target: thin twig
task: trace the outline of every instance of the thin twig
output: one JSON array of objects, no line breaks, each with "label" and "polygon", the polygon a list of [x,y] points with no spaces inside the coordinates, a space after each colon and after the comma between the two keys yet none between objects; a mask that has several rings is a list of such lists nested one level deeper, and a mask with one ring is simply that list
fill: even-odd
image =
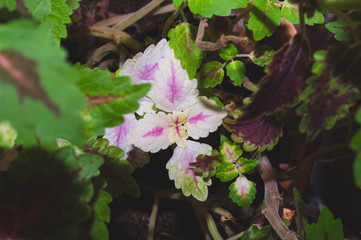
[{"label": "thin twig", "polygon": [[250,40],[246,37],[244,37],[229,35],[226,36],[222,34],[222,35],[215,43],[211,42],[207,42],[202,40],[204,35],[205,28],[207,25],[207,19],[203,17],[202,17],[199,25],[196,40],[196,44],[199,49],[206,51],[214,51],[225,47],[229,42],[238,43],[246,43]]},{"label": "thin twig", "polygon": [[273,169],[269,161],[267,156],[263,156],[261,161],[258,165],[258,170],[264,182],[265,190],[265,197],[263,211],[265,216],[273,228],[277,233],[281,239],[288,240],[297,240],[297,234],[293,231],[289,230],[280,217],[278,212],[279,208],[280,197],[275,176],[275,169]]},{"label": "thin twig", "polygon": [[147,240],[152,240],[154,239],[154,235],[156,219],[159,206],[159,198],[158,194],[155,194],[151,213],[149,222],[148,231]]},{"label": "thin twig", "polygon": [[180,7],[175,11],[174,12],[166,21],[163,27],[162,36],[162,38],[166,38],[167,36],[168,31],[171,25],[174,21],[179,15],[181,10],[183,10],[184,4],[183,2]]}]

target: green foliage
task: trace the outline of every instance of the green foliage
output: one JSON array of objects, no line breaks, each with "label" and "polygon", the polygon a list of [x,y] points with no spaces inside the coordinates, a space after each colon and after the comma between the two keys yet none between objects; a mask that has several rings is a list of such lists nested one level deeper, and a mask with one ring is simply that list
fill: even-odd
[{"label": "green foliage", "polygon": [[[109,204],[112,200],[111,196],[108,192],[101,190],[94,204],[94,216],[93,214],[94,219],[93,226],[91,230],[91,235],[93,240],[98,240],[109,239],[109,235],[107,227],[105,223],[104,222],[110,223],[110,211]],[[106,185],[104,184],[103,184],[102,188]]]},{"label": "green foliage", "polygon": [[[358,153],[355,158],[353,166],[353,174],[356,185],[360,188],[361,188],[361,129],[358,130],[358,131],[353,137],[350,142],[350,148]],[[361,106],[357,111],[355,115],[355,119],[360,125],[361,123]]]},{"label": "green foliage", "polygon": [[132,85],[130,77],[111,77],[111,73],[106,70],[102,70],[98,68],[90,69],[77,63],[74,67],[80,73],[80,75],[77,85],[88,97],[90,105],[86,112],[84,112],[84,117],[86,125],[85,128],[88,136],[95,136],[104,135],[104,128],[116,126],[122,123],[123,119],[122,115],[134,112],[139,108],[138,100],[144,97],[152,86],[150,84]]},{"label": "green foliage", "polygon": [[354,159],[353,170],[353,174],[356,185],[360,188],[361,188],[361,153],[358,153],[356,156],[355,161]]},{"label": "green foliage", "polygon": [[256,159],[249,159],[242,157],[241,156],[238,160],[239,170],[242,174],[246,174],[253,173],[256,166],[257,166],[258,162],[258,160]]},{"label": "green foliage", "polygon": [[4,1],[0,1],[0,8],[6,7],[9,11],[12,11],[16,9],[16,1],[14,0],[2,0]]},{"label": "green foliage", "polygon": [[343,236],[343,230],[342,221],[339,219],[334,219],[334,217],[330,210],[325,206],[323,206],[322,210],[317,223],[313,223],[312,225],[308,225],[307,230],[307,239],[310,240],[317,240],[322,239],[337,240],[344,239]]},{"label": "green foliage", "polygon": [[200,66],[202,59],[204,56],[203,52],[197,46],[195,42],[196,35],[198,30],[193,26],[187,23],[182,23],[176,26],[178,27],[172,29],[168,32],[169,42],[170,47],[174,49],[175,56],[180,59],[182,67],[187,70],[187,72],[191,80],[195,75],[197,70]]},{"label": "green foliage", "polygon": [[330,22],[325,25],[325,26],[330,32],[334,33],[334,38],[339,41],[348,42],[352,42],[353,38],[351,33],[345,30],[349,27],[348,26],[345,22],[340,19],[338,21]]},{"label": "green foliage", "polygon": [[198,86],[201,87],[207,88],[212,87],[214,87],[219,84],[222,83],[224,75],[223,65],[220,62],[216,61],[212,61],[207,63],[202,67],[202,69],[197,73],[196,77],[198,80]]},{"label": "green foliage", "polygon": [[232,9],[240,8],[244,8],[247,7],[247,3],[251,1],[249,0],[235,0],[231,1],[227,0],[188,0],[188,4],[191,12],[195,14],[199,14],[206,17],[207,18],[211,18],[213,14],[214,15],[223,16],[228,16],[231,12]]},{"label": "green foliage", "polygon": [[221,145],[219,148],[219,160],[223,163],[235,163],[243,153],[243,151],[239,145],[233,142],[228,140],[225,136],[222,135],[221,138]]},{"label": "green foliage", "polygon": [[253,62],[254,63],[262,67],[263,67],[271,63],[273,57],[275,53],[275,52],[272,47],[271,47],[267,45],[259,45],[261,46],[257,46],[249,55],[249,56]]},{"label": "green foliage", "polygon": [[224,48],[223,48],[219,54],[219,55],[222,59],[227,60],[227,61],[232,59],[232,58],[236,57],[238,51],[236,47],[235,48],[234,44],[231,43],[229,44]]},{"label": "green foliage", "polygon": [[230,192],[229,191],[229,196],[233,201],[234,202],[240,206],[241,206],[246,210],[248,209],[252,202],[255,197],[256,191],[256,184],[253,182],[248,180],[245,176],[241,175],[236,179],[236,181],[231,184],[229,188]]},{"label": "green foliage", "polygon": [[179,8],[182,3],[186,1],[187,0],[173,0],[173,5],[174,3],[175,8]]},{"label": "green foliage", "polygon": [[[297,5],[292,4],[287,1],[286,1],[282,3],[282,16],[287,20],[294,24],[298,24],[300,23],[298,7]],[[311,17],[307,17],[309,16],[305,15],[305,23],[312,26],[315,24],[320,24],[324,23],[325,20],[323,15],[321,12],[317,11],[315,11],[314,15]]]},{"label": "green foliage", "polygon": [[17,134],[16,130],[12,127],[8,121],[4,121],[0,122],[0,148],[10,149],[10,148],[14,146],[16,138],[17,138]]},{"label": "green foliage", "polygon": [[63,50],[51,45],[46,30],[37,26],[28,20],[18,20],[0,26],[0,56],[2,60],[0,66],[0,100],[1,106],[0,121],[8,120],[18,133],[17,144],[21,144],[25,147],[37,146],[38,140],[43,148],[56,149],[56,137],[64,138],[81,147],[85,142],[83,121],[79,113],[85,106],[85,98],[76,86],[77,74],[66,61],[66,55]]},{"label": "green foliage", "polygon": [[299,237],[300,235],[300,239],[306,239],[306,227],[308,224],[307,218],[304,215],[304,200],[302,199],[300,194],[296,187],[293,190],[293,194],[295,202],[296,208],[296,219],[297,233]]},{"label": "green foliage", "polygon": [[124,151],[115,146],[109,146],[109,141],[103,138],[99,139],[92,138],[88,142],[89,147],[85,151],[103,156],[105,162],[101,169],[101,176],[107,181],[107,185],[105,188],[112,196],[116,198],[120,196],[123,192],[136,197],[140,197],[140,190],[138,185],[132,174],[134,170],[131,164],[127,161],[122,159],[124,155]]},{"label": "green foliage", "polygon": [[[38,149],[30,149],[24,152],[16,159],[12,163],[9,169],[5,174],[1,173],[2,182],[6,183],[0,190],[0,211],[1,215],[0,224],[0,230],[1,234],[15,239],[88,239],[87,232],[89,227],[86,221],[91,217],[92,211],[90,203],[95,193],[95,189],[92,183],[91,179],[99,174],[99,168],[103,163],[102,157],[96,155],[86,154],[76,156],[74,150],[68,146],[51,153]],[[36,208],[36,214],[33,213]]]},{"label": "green foliage", "polygon": [[227,163],[219,165],[216,171],[216,177],[220,179],[221,181],[226,182],[227,182],[233,179],[238,176],[238,171],[236,167],[233,163]]},{"label": "green foliage", "polygon": [[227,77],[228,75],[232,81],[233,81],[234,85],[239,86],[241,85],[245,77],[245,74],[246,70],[244,66],[243,62],[237,60],[235,61],[231,61],[231,62],[227,64],[226,68],[227,72],[226,70]]},{"label": "green foliage", "polygon": [[275,31],[276,27],[280,25],[281,19],[281,11],[272,1],[268,0],[256,0],[253,2],[253,6],[250,13],[250,18],[248,24],[248,28],[253,31],[253,36],[254,40],[258,41],[262,39],[267,36],[271,36],[274,31]]}]

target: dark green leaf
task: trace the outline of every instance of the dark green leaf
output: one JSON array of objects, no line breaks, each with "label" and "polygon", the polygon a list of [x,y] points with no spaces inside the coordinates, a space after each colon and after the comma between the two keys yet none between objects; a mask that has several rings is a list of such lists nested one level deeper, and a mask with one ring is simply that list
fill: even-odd
[{"label": "dark green leaf", "polygon": [[201,70],[197,73],[196,77],[198,80],[198,86],[201,87],[207,88],[212,87],[214,87],[219,84],[222,83],[224,75],[223,67],[221,63],[217,61],[212,61],[207,63],[206,63]]}]

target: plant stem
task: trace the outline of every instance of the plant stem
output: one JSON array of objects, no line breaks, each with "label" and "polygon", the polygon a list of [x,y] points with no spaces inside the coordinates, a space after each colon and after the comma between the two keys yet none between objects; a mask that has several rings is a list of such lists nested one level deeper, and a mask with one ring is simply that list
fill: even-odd
[{"label": "plant stem", "polygon": [[221,240],[223,239],[220,235],[218,231],[215,223],[211,215],[204,204],[196,200],[194,200],[193,202],[192,200],[192,205],[196,212],[198,210],[204,219],[211,234],[214,240]]},{"label": "plant stem", "polygon": [[262,211],[269,222],[273,228],[277,233],[281,239],[290,240],[297,240],[297,234],[289,229],[284,223],[278,214],[280,197],[275,176],[275,169],[273,169],[269,161],[267,156],[263,156],[261,161],[257,167],[260,174],[263,180],[265,188],[265,195],[264,206]]},{"label": "plant stem", "polygon": [[148,231],[147,240],[153,240],[154,236],[154,233],[156,220],[159,204],[159,198],[158,194],[155,194],[154,196],[154,200],[151,213],[149,222]]},{"label": "plant stem", "polygon": [[152,1],[137,11],[127,17],[120,22],[114,25],[113,27],[119,29],[123,30],[124,29],[131,25],[135,22],[142,18],[154,9],[161,4],[164,0],[154,0]]},{"label": "plant stem", "polygon": [[183,9],[184,7],[184,3],[182,3],[180,7],[174,11],[172,15],[167,19],[164,25],[162,33],[162,38],[166,38],[167,36],[168,31],[170,27],[170,26],[179,15]]}]

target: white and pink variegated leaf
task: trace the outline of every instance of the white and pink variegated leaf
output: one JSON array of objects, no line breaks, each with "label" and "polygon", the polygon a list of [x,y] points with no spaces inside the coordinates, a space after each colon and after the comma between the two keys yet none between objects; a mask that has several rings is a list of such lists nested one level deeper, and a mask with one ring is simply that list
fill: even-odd
[{"label": "white and pink variegated leaf", "polygon": [[160,112],[156,114],[152,113],[146,114],[143,119],[140,119],[136,124],[133,131],[131,136],[128,141],[130,143],[137,147],[146,152],[150,152],[155,153],[162,149],[166,149],[170,145],[169,134],[169,129],[170,127],[167,118],[166,114],[164,112]]},{"label": "white and pink variegated leaf", "polygon": [[160,59],[158,65],[159,69],[155,73],[155,78],[156,80],[153,86],[153,91],[149,94],[155,103],[157,108],[169,112],[176,111],[180,111],[194,104],[199,93],[197,89],[197,79],[190,80],[187,71],[182,68],[181,65],[180,60],[175,58],[173,49],[169,48],[165,52],[164,58]]},{"label": "white and pink variegated leaf", "polygon": [[184,111],[187,116],[187,121],[185,124],[186,130],[187,128],[188,135],[194,139],[197,139],[206,137],[212,132],[216,131],[218,127],[222,124],[223,118],[228,114],[212,100],[208,100],[207,98],[202,96],[198,98],[196,104],[188,108]]},{"label": "white and pink variegated leaf", "polygon": [[155,103],[147,96],[139,100],[139,104],[140,106],[136,112],[139,116],[143,116],[146,113],[155,113]]},{"label": "white and pink variegated leaf", "polygon": [[124,121],[121,125],[111,128],[106,128],[105,131],[105,135],[102,137],[109,140],[109,145],[113,145],[118,147],[122,149],[123,150],[125,154],[124,159],[127,159],[128,155],[129,152],[133,149],[133,145],[129,143],[127,141],[131,134],[137,121],[134,114],[125,114],[127,115],[123,115],[124,119]]},{"label": "white and pink variegated leaf", "polygon": [[157,45],[150,45],[143,53],[139,53],[132,58],[127,60],[124,64],[123,69],[119,73],[120,76],[131,76],[133,84],[153,83],[155,80],[154,74],[158,67],[158,62],[164,55],[165,49],[169,48],[168,43],[166,39],[162,39]]},{"label": "white and pink variegated leaf", "polygon": [[256,184],[253,182],[248,180],[244,175],[240,174],[236,181],[231,184],[229,188],[230,192],[229,193],[229,197],[237,204],[247,210],[255,198],[256,190]]},{"label": "white and pink variegated leaf", "polygon": [[187,141],[187,148],[182,148],[178,146],[175,149],[173,155],[165,167],[169,170],[169,178],[175,181],[175,185],[177,189],[181,188],[184,195],[189,196],[191,195],[200,201],[206,201],[208,194],[208,190],[207,186],[211,185],[211,179],[206,180],[201,176],[196,175],[192,168],[189,164],[195,162],[196,162],[196,158],[199,154],[203,154],[210,155],[212,151],[212,147],[206,144],[202,144],[197,142],[191,141]]}]

